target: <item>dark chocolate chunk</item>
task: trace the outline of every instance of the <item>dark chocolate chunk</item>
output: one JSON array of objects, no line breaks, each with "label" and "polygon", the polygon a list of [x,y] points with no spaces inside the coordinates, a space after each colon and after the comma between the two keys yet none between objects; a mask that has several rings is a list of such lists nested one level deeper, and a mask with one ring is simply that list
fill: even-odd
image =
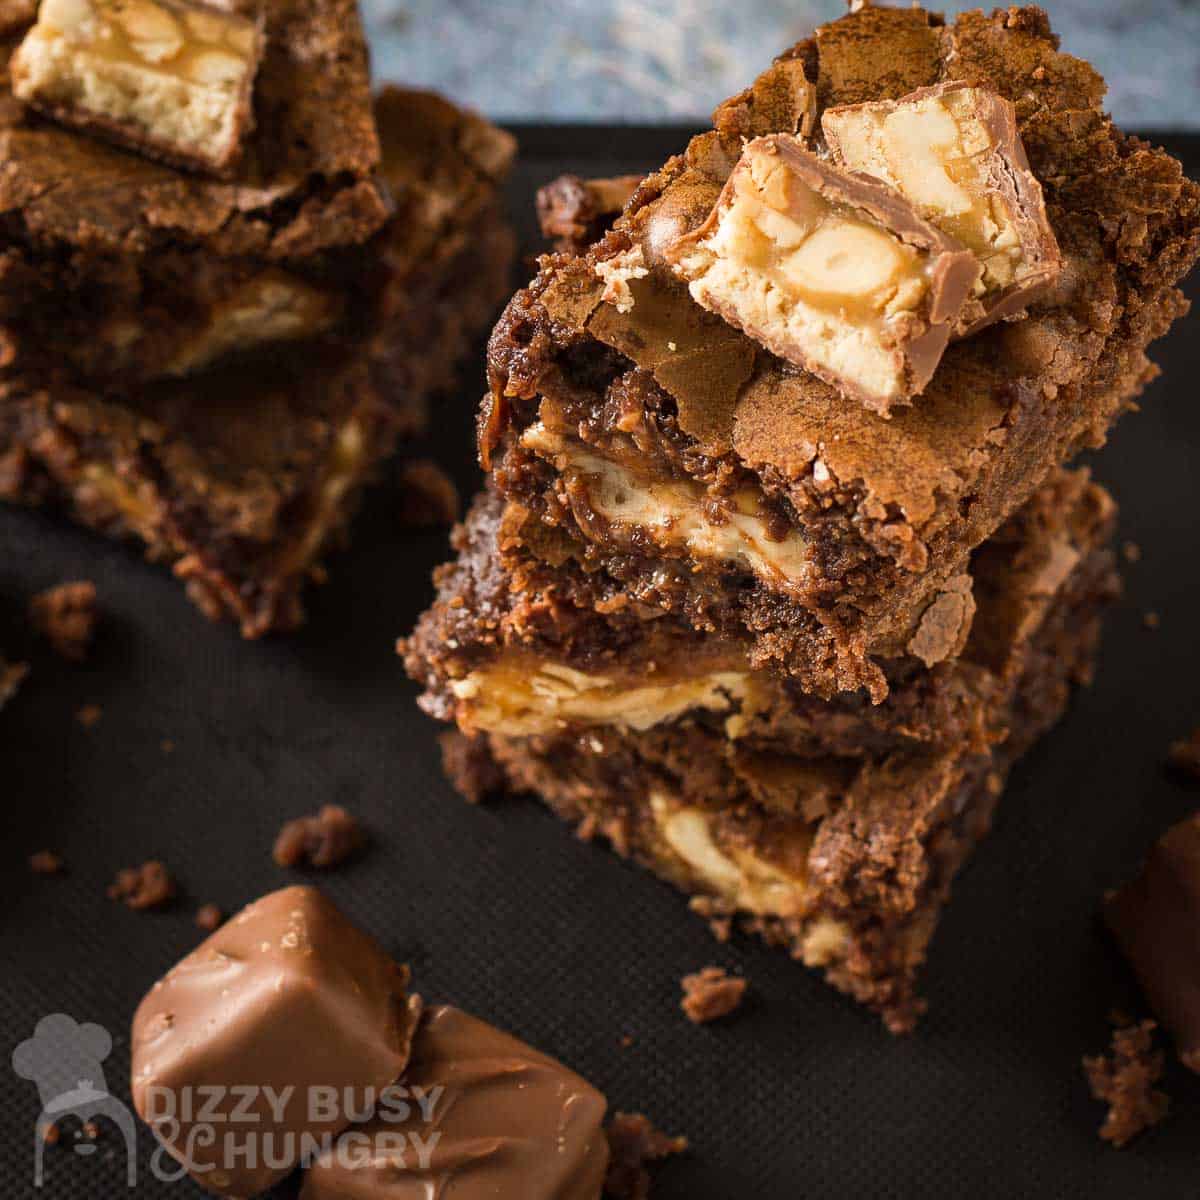
[{"label": "dark chocolate chunk", "polygon": [[176,894],[176,887],[173,877],[161,861],[151,860],[139,866],[121,869],[106,891],[109,899],[123,902],[131,909],[142,911],[164,907],[173,900]]}]

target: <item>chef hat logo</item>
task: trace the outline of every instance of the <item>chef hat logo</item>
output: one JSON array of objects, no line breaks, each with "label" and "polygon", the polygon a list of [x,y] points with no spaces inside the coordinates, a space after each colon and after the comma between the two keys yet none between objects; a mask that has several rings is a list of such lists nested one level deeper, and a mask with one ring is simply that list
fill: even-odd
[{"label": "chef hat logo", "polygon": [[36,1084],[43,1107],[49,1109],[72,1094],[108,1094],[102,1065],[112,1050],[112,1039],[106,1029],[94,1023],[79,1023],[67,1014],[55,1014],[43,1018],[36,1027],[32,1037],[18,1045],[12,1056],[12,1066],[17,1075]]},{"label": "chef hat logo", "polygon": [[[119,1128],[126,1144],[126,1179],[131,1188],[136,1185],[136,1124],[127,1106],[108,1093],[103,1064],[112,1051],[112,1037],[102,1026],[92,1023],[81,1023],[66,1014],[54,1014],[39,1020],[32,1037],[19,1044],[12,1054],[12,1067],[17,1075],[36,1084],[42,1108],[35,1125],[35,1187],[42,1187],[46,1132],[68,1115],[84,1123],[104,1116]],[[78,1143],[75,1151],[86,1154],[95,1148],[90,1140]]]}]

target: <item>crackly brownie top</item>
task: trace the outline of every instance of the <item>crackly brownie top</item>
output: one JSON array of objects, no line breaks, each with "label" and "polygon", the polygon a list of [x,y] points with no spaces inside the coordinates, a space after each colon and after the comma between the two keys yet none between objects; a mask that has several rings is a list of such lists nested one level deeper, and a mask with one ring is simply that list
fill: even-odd
[{"label": "crackly brownie top", "polygon": [[[367,51],[355,0],[264,0],[266,48],[255,89],[255,126],[235,177],[224,183],[168,168],[27,113],[11,94],[7,60],[20,39],[21,4],[0,6],[0,29],[8,29],[10,38],[0,53],[0,212],[18,241],[62,243],[85,250],[143,253],[168,239],[207,244],[221,255],[250,254],[276,258],[300,257],[328,247],[363,241],[386,219],[386,196],[374,179],[381,152],[372,112]],[[257,11],[250,0],[236,0],[236,10]]]},{"label": "crackly brownie top", "polygon": [[[867,7],[833,22],[787,52],[746,91],[718,108],[711,131],[645,181],[612,233],[582,258],[548,257],[530,288],[515,299],[493,338],[489,362],[494,392],[480,424],[485,463],[503,436],[509,398],[535,396],[540,377],[580,358],[579,348],[594,338],[647,370],[676,403],[678,428],[708,457],[731,457],[785,486],[817,472],[829,492],[849,488],[874,511],[896,510],[918,528],[949,503],[972,495],[972,483],[1004,445],[1012,413],[1044,396],[1076,407],[1079,434],[1092,430],[1081,385],[1107,345],[1117,338],[1140,345],[1164,330],[1165,295],[1200,254],[1200,191],[1170,156],[1118,131],[1101,109],[1104,82],[1087,63],[1060,52],[1044,11],[1033,7],[961,14],[952,25],[918,8]],[[919,404],[885,421],[762,347],[695,303],[664,261],[664,249],[705,222],[740,154],[744,139],[784,131],[819,139],[819,111],[834,105],[890,99],[951,79],[972,82],[1012,101],[1030,163],[1045,192],[1048,214],[1066,264],[1055,289],[1031,307],[1028,319],[997,325],[950,347]],[[629,290],[619,305],[602,298],[614,272]]]}]

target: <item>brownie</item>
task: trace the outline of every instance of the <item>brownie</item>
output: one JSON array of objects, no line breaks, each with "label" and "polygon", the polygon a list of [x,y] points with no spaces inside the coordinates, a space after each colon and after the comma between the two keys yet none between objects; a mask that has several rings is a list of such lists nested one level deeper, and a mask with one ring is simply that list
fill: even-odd
[{"label": "brownie", "polygon": [[491,492],[479,497],[466,524],[454,534],[460,558],[438,570],[438,600],[402,647],[410,674],[426,688],[420,702],[425,711],[470,733],[543,734],[560,726],[588,728],[615,722],[637,730],[698,715],[724,723],[740,753],[748,757],[778,754],[859,758],[897,749],[964,743],[990,746],[1004,731],[991,719],[997,694],[1021,671],[1032,633],[1090,597],[1110,596],[1116,587],[1111,549],[1116,505],[1083,471],[1061,472],[973,556],[948,620],[962,652],[928,669],[910,653],[886,663],[889,697],[877,706],[861,694],[847,693],[826,702],[804,692],[795,677],[752,666],[742,643],[697,631],[686,621],[666,614],[650,621],[598,572],[584,572],[568,560],[551,565],[524,552],[524,542],[509,532],[523,517]]},{"label": "brownie", "polygon": [[1122,1148],[1141,1133],[1162,1121],[1167,1115],[1170,1105],[1167,1095],[1155,1087],[1163,1073],[1165,1055],[1154,1046],[1156,1023],[1146,1021],[1113,1032],[1111,1052],[1107,1055],[1088,1056],[1083,1059],[1083,1068],[1093,1097],[1108,1104],[1108,1112],[1098,1134],[1117,1148]]},{"label": "brownie", "polygon": [[972,560],[970,584],[978,608],[962,653],[932,669],[910,661],[893,664],[889,697],[875,708],[853,695],[825,703],[805,696],[785,673],[750,667],[744,645],[607,605],[601,585],[584,607],[585,586],[535,560],[515,566],[503,539],[504,503],[485,495],[458,536],[460,559],[439,573],[440,598],[406,644],[408,670],[426,687],[422,706],[471,734],[476,758],[485,746],[512,789],[532,791],[586,835],[600,835],[689,894],[697,911],[709,919],[735,918],[825,974],[830,982],[880,1014],[893,1031],[911,1030],[922,1008],[916,980],[953,877],[987,829],[1010,765],[1064,712],[1072,685],[1090,679],[1102,611],[1116,591],[1112,535],[1116,505],[1081,472],[1066,472],[1044,487]]},{"label": "brownie", "polygon": [[[384,88],[371,112],[358,12],[352,0],[313,0],[312,8],[269,5],[294,45],[268,50],[258,87],[260,111],[271,101],[276,118],[262,119],[238,179],[226,184],[167,170],[23,115],[8,97],[0,105],[0,137],[9,140],[8,188],[0,179],[0,206],[18,232],[0,245],[0,359],[10,372],[67,363],[81,379],[101,385],[183,375],[260,345],[335,333],[357,338],[386,308],[391,256],[424,256],[443,226],[491,206],[513,155],[512,137],[430,93]],[[83,211],[92,221],[76,231],[70,223]],[[59,195],[65,203],[43,211]]]},{"label": "brownie", "polygon": [[[1200,255],[1200,191],[1173,158],[1116,129],[1102,110],[1103,82],[1087,63],[1059,52],[1045,14],[1037,8],[965,13],[949,24],[918,8],[892,9],[866,5],[789,50],[745,92],[716,110],[713,129],[641,184],[611,232],[582,256],[549,255],[534,281],[514,297],[493,335],[489,353],[490,392],[478,422],[481,457],[501,494],[574,543],[583,567],[619,581],[629,602],[667,612],[746,644],[756,667],[775,663],[820,697],[863,688],[878,701],[890,687],[884,662],[912,637],[914,622],[966,572],[968,558],[1070,455],[1102,443],[1110,426],[1155,374],[1144,352],[1187,308],[1176,284]],[[888,100],[959,78],[1008,100],[1064,264],[1055,286],[1031,302],[1023,319],[1000,321],[950,345],[919,401],[884,420],[697,305],[671,269],[666,250],[706,222],[748,138],[792,134],[821,152],[820,113],[835,106]]]},{"label": "brownie", "polygon": [[375,316],[357,335],[309,339],[285,355],[265,351],[197,375],[100,392],[53,372],[29,371],[0,380],[0,497],[22,503],[58,503],[79,521],[107,534],[140,539],[150,557],[170,564],[207,615],[236,619],[246,636],[293,628],[303,619],[299,592],[325,552],[342,536],[359,492],[401,438],[423,427],[427,397],[452,385],[457,362],[498,305],[507,286],[514,240],[499,208],[498,185],[511,155],[510,139],[430,94],[387,89],[379,99],[386,172],[397,200],[397,217],[370,243],[384,281],[374,294]]},{"label": "brownie", "polygon": [[[0,208],[5,232],[0,240],[0,312],[9,354],[75,354],[75,323],[90,311],[109,314],[102,340],[125,353],[143,308],[149,321],[165,323],[166,314],[152,309],[170,301],[176,313],[208,306],[238,281],[271,265],[281,268],[362,244],[387,221],[391,205],[379,174],[380,146],[372,112],[367,51],[356,0],[266,0],[265,4],[234,3],[231,9],[262,21],[266,46],[254,86],[253,125],[231,178],[220,180],[184,173],[39,117],[13,99],[7,62],[26,30],[19,24],[10,25],[0,78]],[[85,361],[104,362],[91,327]]]}]

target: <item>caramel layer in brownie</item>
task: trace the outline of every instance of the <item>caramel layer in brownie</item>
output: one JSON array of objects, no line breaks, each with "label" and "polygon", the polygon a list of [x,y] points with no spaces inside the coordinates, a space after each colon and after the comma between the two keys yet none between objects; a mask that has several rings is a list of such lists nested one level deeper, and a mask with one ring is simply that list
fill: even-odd
[{"label": "caramel layer in brownie", "polygon": [[[933,608],[913,644],[952,639],[960,650],[931,671],[912,654],[889,664],[890,696],[877,707],[861,695],[820,702],[779,671],[753,668],[738,641],[696,632],[687,622],[664,615],[649,619],[647,609],[606,591],[603,582],[563,560],[549,566],[526,553],[518,539],[522,516],[485,494],[455,538],[460,558],[439,572],[439,598],[404,647],[409,672],[426,688],[422,706],[472,735],[483,732],[512,737],[556,735],[605,728],[637,733],[700,718],[749,752],[858,757],[921,744],[991,744],[1005,734],[991,719],[997,699],[1026,668],[1033,637],[1052,623],[1055,612],[1077,608],[1081,594],[1099,594],[1112,569],[1108,550],[1116,509],[1106,491],[1089,482],[1086,472],[1063,472],[976,554],[962,588]],[[964,606],[975,616],[968,637],[962,621]]]}]

